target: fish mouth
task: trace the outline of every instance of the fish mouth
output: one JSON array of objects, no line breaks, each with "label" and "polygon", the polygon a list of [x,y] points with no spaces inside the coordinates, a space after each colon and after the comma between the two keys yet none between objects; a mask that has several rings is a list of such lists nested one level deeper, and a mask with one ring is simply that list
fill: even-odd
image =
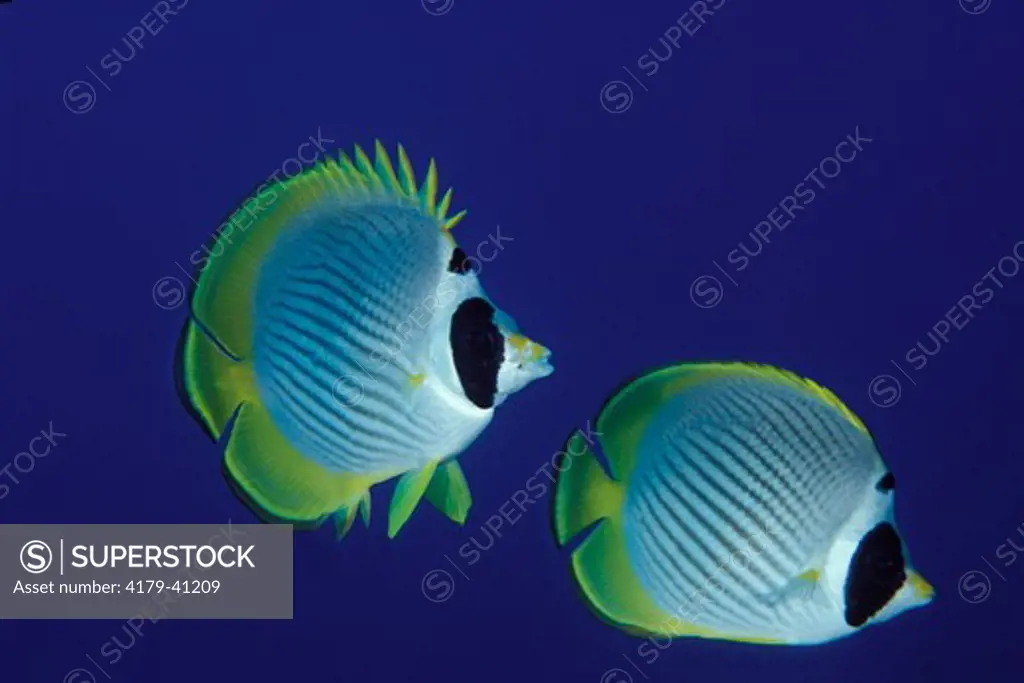
[{"label": "fish mouth", "polygon": [[543,350],[540,356],[530,362],[531,371],[537,379],[546,377],[550,375],[554,372],[554,367],[550,360],[551,355],[551,351],[545,348],[541,347]]},{"label": "fish mouth", "polygon": [[506,335],[507,345],[507,360],[515,372],[528,382],[551,375],[554,370],[551,360],[551,351],[546,347],[518,333],[512,333]]}]

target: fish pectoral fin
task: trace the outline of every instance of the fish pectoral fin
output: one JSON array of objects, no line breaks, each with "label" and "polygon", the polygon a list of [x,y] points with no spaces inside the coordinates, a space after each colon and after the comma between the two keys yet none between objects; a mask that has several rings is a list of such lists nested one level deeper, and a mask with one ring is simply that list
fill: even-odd
[{"label": "fish pectoral fin", "polygon": [[444,463],[438,467],[426,491],[426,497],[431,504],[453,521],[461,525],[465,524],[472,501],[467,481],[456,459]]},{"label": "fish pectoral fin", "polygon": [[394,538],[410,516],[425,492],[437,468],[437,462],[432,462],[418,470],[408,472],[401,477],[396,487],[389,510],[388,531],[389,538]]},{"label": "fish pectoral fin", "polygon": [[821,583],[823,573],[818,569],[812,568],[803,572],[789,581],[786,585],[773,594],[770,599],[770,603],[777,604],[791,602],[806,603],[828,598]]}]

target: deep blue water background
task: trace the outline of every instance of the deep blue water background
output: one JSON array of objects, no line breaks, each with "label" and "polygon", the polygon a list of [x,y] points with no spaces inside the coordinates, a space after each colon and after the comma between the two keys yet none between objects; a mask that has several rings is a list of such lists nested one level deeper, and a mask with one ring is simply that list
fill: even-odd
[{"label": "deep blue water background", "polygon": [[[471,210],[456,234],[471,246],[497,228],[515,239],[482,275],[489,294],[554,351],[555,374],[513,398],[462,460],[475,499],[469,522],[461,529],[424,504],[394,542],[386,538],[387,487],[375,495],[374,524],[337,543],[328,529],[296,536],[294,621],[153,623],[106,673],[115,681],[598,681],[619,666],[636,681],[992,680],[1024,670],[1024,560],[1007,566],[995,552],[1024,522],[1024,470],[1020,434],[1024,275],[1004,277],[988,303],[918,371],[904,357],[944,316],[990,272],[1022,240],[1024,7],[1002,0],[972,16],[955,0],[852,2],[730,0],[649,77],[637,64],[686,10],[686,2],[474,3],[458,0],[446,14],[432,17],[418,1],[189,2],[111,76],[109,54],[154,6],[150,0],[17,2],[0,6],[0,42],[10,56],[4,74],[2,162],[4,266],[0,271],[3,398],[0,466],[50,423],[68,437],[0,500],[0,520],[7,523],[235,523],[255,521],[219,477],[221,453],[179,404],[170,368],[185,309],[155,305],[153,284],[175,275],[228,211],[319,130],[338,147],[403,142],[420,174],[433,155],[458,207]],[[939,590],[936,603],[837,643],[813,648],[774,648],[679,640],[648,665],[635,655],[640,641],[603,625],[577,600],[565,554],[551,540],[546,499],[529,508],[473,566],[457,553],[471,539],[486,545],[485,523],[622,381],[648,368],[686,359],[743,359],[779,364],[832,387],[867,423],[899,480],[897,515],[917,565]],[[89,669],[115,634],[127,641],[119,621],[7,621],[0,624],[0,681],[59,681],[76,666]],[[727,259],[759,222],[855,129],[872,140],[742,272]],[[435,568],[450,572],[454,590],[442,604],[425,599],[420,583]],[[722,282],[714,307],[695,306],[690,285],[707,274]]]}]

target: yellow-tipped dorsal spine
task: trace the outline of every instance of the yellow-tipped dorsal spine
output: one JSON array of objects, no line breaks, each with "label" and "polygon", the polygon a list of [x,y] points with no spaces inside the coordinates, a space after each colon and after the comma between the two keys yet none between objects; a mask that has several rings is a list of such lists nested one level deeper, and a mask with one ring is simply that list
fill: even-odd
[{"label": "yellow-tipped dorsal spine", "polygon": [[360,146],[355,145],[355,162],[359,170],[366,179],[368,184],[372,190],[378,193],[382,192],[384,188],[381,180],[377,175],[370,160]]},{"label": "yellow-tipped dorsal spine", "polygon": [[339,155],[339,161],[344,172],[349,181],[349,185],[353,188],[369,192],[369,188],[363,176],[342,151]]},{"label": "yellow-tipped dorsal spine", "polygon": [[417,190],[414,172],[408,157],[403,147],[399,144],[399,164],[402,184],[407,195],[411,198],[415,198],[417,194]]},{"label": "yellow-tipped dorsal spine", "polygon": [[440,222],[444,223],[446,219],[446,214],[450,206],[453,191],[450,187],[443,196],[437,208],[437,217]]},{"label": "yellow-tipped dorsal spine", "polygon": [[403,190],[395,174],[395,172],[388,155],[385,149],[379,140],[375,140],[375,166],[378,176],[382,179],[389,190],[397,194],[402,194]]},{"label": "yellow-tipped dorsal spine", "polygon": [[426,178],[421,189],[421,202],[424,209],[431,216],[435,215],[434,213],[437,188],[437,172],[435,160],[431,159],[429,165]]},{"label": "yellow-tipped dorsal spine", "polygon": [[443,228],[445,231],[449,231],[457,225],[463,218],[467,214],[467,210],[463,210],[449,219],[444,223]]}]

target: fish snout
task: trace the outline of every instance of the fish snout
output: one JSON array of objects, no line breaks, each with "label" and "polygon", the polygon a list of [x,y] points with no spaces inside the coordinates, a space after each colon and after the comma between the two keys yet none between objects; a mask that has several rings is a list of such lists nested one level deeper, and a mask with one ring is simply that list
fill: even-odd
[{"label": "fish snout", "polygon": [[516,370],[529,374],[531,380],[548,376],[555,370],[550,360],[552,353],[548,348],[518,333],[511,333],[506,336],[506,347],[508,362],[514,366]]}]

